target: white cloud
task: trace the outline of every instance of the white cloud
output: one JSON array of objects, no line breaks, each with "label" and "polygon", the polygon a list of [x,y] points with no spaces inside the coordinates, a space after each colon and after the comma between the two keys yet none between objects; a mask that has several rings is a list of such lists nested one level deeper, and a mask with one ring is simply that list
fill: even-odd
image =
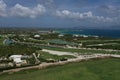
[{"label": "white cloud", "polygon": [[103,6],[98,6],[96,9],[97,12],[101,15],[103,15],[111,17],[119,17],[120,19],[120,6],[118,5],[101,5]]},{"label": "white cloud", "polygon": [[114,20],[112,18],[108,17],[99,16],[93,15],[94,14],[90,11],[82,13],[76,12],[72,12],[68,10],[63,10],[61,11],[56,11],[55,14],[56,16],[64,18],[67,18],[79,20],[87,20],[96,22],[100,21],[98,22],[111,22]]},{"label": "white cloud", "polygon": [[[35,18],[40,16],[46,12],[46,10],[44,6],[39,4],[36,6],[32,8],[30,7],[26,7],[19,4],[17,4],[14,6],[10,8],[8,8],[6,3],[2,0],[0,0],[0,17],[8,17],[6,16],[11,17],[9,16],[14,17],[15,16],[20,17],[24,17]],[[8,15],[8,13],[9,13],[9,14]]]},{"label": "white cloud", "polygon": [[101,5],[103,6],[99,6],[97,9],[105,13],[112,14],[117,13],[115,12],[119,12],[120,8],[119,6],[107,5]]},{"label": "white cloud", "polygon": [[6,8],[7,6],[4,2],[3,0],[0,0],[0,17],[6,17],[7,16],[6,12]]},{"label": "white cloud", "polygon": [[92,12],[88,11],[90,12],[81,13],[77,12],[71,12],[67,10],[62,10],[64,11],[56,11],[55,15],[61,17],[65,17],[78,19],[82,19],[89,18],[93,17],[93,16]]},{"label": "white cloud", "polygon": [[56,6],[54,0],[37,0],[38,3],[42,4],[48,8],[48,9],[52,8],[56,8],[54,7]]},{"label": "white cloud", "polygon": [[35,7],[33,8],[26,7],[19,4],[16,4],[15,6],[11,8],[11,16],[25,17],[35,18],[39,16],[40,16],[46,12],[46,11],[45,7],[39,4]]}]

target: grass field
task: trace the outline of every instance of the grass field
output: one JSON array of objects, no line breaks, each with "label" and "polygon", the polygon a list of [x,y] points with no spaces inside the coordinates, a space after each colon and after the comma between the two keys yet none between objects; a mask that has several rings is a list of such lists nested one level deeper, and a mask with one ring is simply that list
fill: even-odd
[{"label": "grass field", "polygon": [[52,59],[56,61],[60,60],[61,59],[68,58],[66,59],[75,58],[74,56],[70,55],[64,55],[60,56],[51,54],[47,52],[39,51],[38,52],[40,55],[40,59],[41,57],[40,62],[42,58],[43,60],[43,61],[48,59]]},{"label": "grass field", "polygon": [[0,76],[0,80],[120,80],[120,75],[119,77],[120,71],[120,59],[101,59],[103,60],[99,60],[93,61],[93,60],[82,62],[77,63],[73,63],[67,64],[62,66],[50,67],[46,69],[40,70],[30,70],[22,71],[12,74],[5,74]]},{"label": "grass field", "polygon": [[109,54],[120,54],[120,51],[110,51],[100,50],[96,50],[90,49],[92,50],[84,49],[78,49],[64,48],[60,48],[47,46],[38,46],[41,48],[51,50],[60,51],[71,52],[75,53],[73,52],[83,53],[81,54],[89,53],[93,54],[96,53]]}]

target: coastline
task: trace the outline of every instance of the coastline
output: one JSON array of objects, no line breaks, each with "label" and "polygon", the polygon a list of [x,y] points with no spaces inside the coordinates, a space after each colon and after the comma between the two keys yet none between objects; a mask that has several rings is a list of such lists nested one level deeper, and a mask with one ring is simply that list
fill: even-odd
[{"label": "coastline", "polygon": [[74,34],[79,35],[92,36],[106,37],[111,38],[120,38],[120,30],[113,30],[115,29],[111,30],[106,30],[102,29],[104,30],[100,29],[68,29],[70,30],[65,29],[61,29],[59,30],[55,30],[56,33],[63,34],[68,34],[73,35]]}]

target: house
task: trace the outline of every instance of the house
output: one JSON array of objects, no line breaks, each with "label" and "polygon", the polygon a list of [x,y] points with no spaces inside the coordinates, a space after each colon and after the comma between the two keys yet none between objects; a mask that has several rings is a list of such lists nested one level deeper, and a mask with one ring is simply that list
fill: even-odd
[{"label": "house", "polygon": [[73,37],[79,37],[79,35],[75,34],[73,34]]},{"label": "house", "polygon": [[[30,56],[17,55],[12,55],[8,58],[14,61],[13,62],[17,65],[16,66],[26,65],[27,63],[26,59]],[[23,58],[25,59],[22,59]]]},{"label": "house", "polygon": [[64,35],[63,34],[59,34],[58,37],[63,37]]},{"label": "house", "polygon": [[10,39],[5,39],[3,43],[7,45],[15,43],[14,42],[14,40]]},{"label": "house", "polygon": [[14,61],[14,63],[19,64],[17,63],[22,63],[22,59],[21,61],[22,55],[10,55],[12,56],[8,57]]},{"label": "house", "polygon": [[34,38],[40,38],[40,35],[36,35],[38,34],[34,35]]}]

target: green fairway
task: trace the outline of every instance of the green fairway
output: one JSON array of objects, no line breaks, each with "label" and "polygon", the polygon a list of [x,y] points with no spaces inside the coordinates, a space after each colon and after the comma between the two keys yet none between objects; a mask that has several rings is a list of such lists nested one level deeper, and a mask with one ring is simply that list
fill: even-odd
[{"label": "green fairway", "polygon": [[65,48],[60,48],[56,47],[44,46],[38,46],[41,48],[45,49],[58,51],[69,52],[74,52],[72,53],[77,52],[81,54],[85,54],[88,53],[92,54],[96,53],[109,54],[120,54],[120,51],[110,51],[100,50],[86,49],[79,49]]},{"label": "green fairway", "polygon": [[44,62],[44,60],[51,59],[52,59],[56,61],[66,58],[66,59],[75,58],[74,56],[70,55],[64,55],[60,56],[47,53],[49,52],[38,51],[39,55],[40,53],[40,58],[41,58],[40,61],[43,61],[41,60],[42,58]]},{"label": "green fairway", "polygon": [[5,74],[0,76],[0,80],[120,80],[120,75],[119,77],[120,71],[120,59],[104,59],[102,60],[92,60],[83,62],[75,63],[70,63],[62,66],[58,66],[50,67],[46,69],[40,70],[30,70],[22,71],[12,74]]}]

